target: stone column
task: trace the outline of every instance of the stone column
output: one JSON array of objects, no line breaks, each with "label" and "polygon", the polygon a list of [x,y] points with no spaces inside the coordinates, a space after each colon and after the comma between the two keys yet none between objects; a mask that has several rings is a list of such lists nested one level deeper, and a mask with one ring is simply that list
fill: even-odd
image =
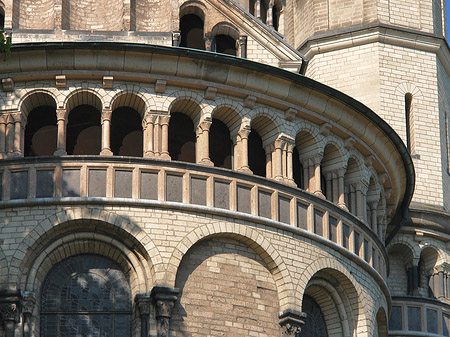
[{"label": "stone column", "polygon": [[21,296],[20,291],[12,291],[6,290],[0,292],[0,318],[3,323],[4,327],[4,337],[14,337],[14,332],[16,324],[20,321],[21,303]]},{"label": "stone column", "polygon": [[2,114],[1,116],[0,114],[0,159],[6,158],[6,115]]},{"label": "stone column", "polygon": [[325,197],[322,191],[321,182],[321,170],[320,166],[322,158],[322,156],[320,155],[316,155],[316,156],[312,158],[314,167],[314,189],[313,193],[323,198],[325,198]]},{"label": "stone column", "polygon": [[102,149],[100,155],[105,156],[112,156],[113,154],[110,147],[110,127],[111,123],[112,111],[109,109],[103,109],[101,119],[102,117]]},{"label": "stone column", "polygon": [[247,36],[243,35],[240,35],[239,38],[238,42],[240,50],[240,57],[243,58],[247,58]]},{"label": "stone column", "polygon": [[261,18],[261,5],[260,1],[262,0],[255,0],[254,5],[254,16],[259,19]]},{"label": "stone column", "polygon": [[212,51],[212,43],[213,39],[212,36],[208,35],[206,35],[204,39],[205,45],[205,50],[208,51]]},{"label": "stone column", "polygon": [[172,46],[178,47],[180,46],[181,38],[181,32],[179,31],[173,31],[172,34]]},{"label": "stone column", "polygon": [[332,172],[326,172],[325,175],[325,184],[324,188],[326,192],[327,199],[330,201],[332,201],[333,194],[332,178]]},{"label": "stone column", "polygon": [[32,316],[36,301],[35,293],[33,292],[24,292],[23,295],[23,337],[31,337],[32,335]]},{"label": "stone column", "polygon": [[270,144],[265,147],[266,161],[266,178],[272,178],[273,176],[273,167],[272,165],[274,161],[272,160],[273,156],[273,144]]},{"label": "stone column", "polygon": [[378,224],[377,223],[378,218],[377,211],[378,205],[378,201],[371,201],[369,205],[371,209],[371,214],[370,212],[371,218],[371,227],[374,232],[377,233]]},{"label": "stone column", "polygon": [[136,295],[135,300],[137,306],[139,311],[139,313],[141,320],[141,337],[148,337],[149,331],[149,319],[151,303],[151,298],[149,293],[141,293]]},{"label": "stone column", "polygon": [[204,120],[199,123],[196,129],[196,135],[197,139],[196,144],[196,162],[202,164],[206,165],[213,166],[213,164],[209,157],[209,132],[212,122],[208,120]]},{"label": "stone column", "polygon": [[281,139],[276,139],[278,140],[275,140],[273,145],[274,147],[274,157],[273,155],[274,160],[272,164],[273,176],[274,179],[279,180],[283,180],[282,169],[282,151],[284,143]]},{"label": "stone column", "polygon": [[155,156],[154,147],[154,125],[155,115],[147,115],[143,121],[142,126],[143,124],[144,136],[144,156],[147,157],[153,157]]},{"label": "stone column", "polygon": [[301,328],[305,323],[306,314],[295,310],[285,310],[279,314],[279,323],[282,328],[282,337],[299,337],[301,330]]},{"label": "stone column", "polygon": [[332,199],[334,203],[338,204],[339,202],[339,180],[339,174],[338,170],[332,172]]},{"label": "stone column", "polygon": [[156,115],[154,121],[153,141],[153,146],[154,156],[159,157],[161,153],[161,147],[162,149],[161,143],[162,139],[161,130],[161,119],[159,115]]},{"label": "stone column", "polygon": [[14,122],[13,118],[11,114],[9,114],[7,118],[6,125],[6,150],[7,156],[11,156],[13,154],[14,148]]},{"label": "stone column", "polygon": [[344,183],[345,169],[346,168],[342,168],[337,171],[338,179],[338,206],[345,209],[345,210],[349,210],[348,209],[345,203]]},{"label": "stone column", "polygon": [[57,148],[55,152],[54,153],[55,156],[60,156],[65,155],[67,154],[66,149],[66,110],[64,109],[58,109],[56,110],[57,120]]},{"label": "stone column", "polygon": [[23,130],[24,130],[23,126],[25,122],[23,115],[19,112],[12,114],[14,121],[14,133],[13,150],[14,156],[23,156],[22,148],[21,143],[22,145],[22,140],[24,136]]},{"label": "stone column", "polygon": [[163,287],[155,286],[151,292],[151,296],[155,309],[155,315],[157,322],[157,337],[169,337],[170,331],[170,324],[171,312],[174,305],[176,301],[179,292],[178,288]]},{"label": "stone column", "polygon": [[236,137],[237,138],[236,142],[238,151],[237,152],[239,166],[237,170],[242,172],[251,173],[251,171],[248,165],[248,137],[251,131],[250,129],[244,128],[239,131]]},{"label": "stone column", "polygon": [[269,4],[267,11],[266,18],[266,23],[269,27],[273,27],[273,12],[274,2],[272,1],[270,1]]},{"label": "stone column", "polygon": [[169,132],[168,134],[169,127],[170,115],[162,115],[161,117],[160,115],[161,131],[161,158],[166,160],[170,160],[171,158],[169,152],[169,145],[168,147],[169,141]]}]

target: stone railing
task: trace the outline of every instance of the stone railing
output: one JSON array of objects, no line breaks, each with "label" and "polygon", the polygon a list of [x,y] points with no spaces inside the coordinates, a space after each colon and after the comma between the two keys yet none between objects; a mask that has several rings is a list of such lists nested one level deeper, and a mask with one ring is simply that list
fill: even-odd
[{"label": "stone railing", "polygon": [[254,221],[289,230],[294,230],[315,240],[339,250],[354,259],[364,260],[384,277],[387,258],[383,243],[368,225],[352,214],[332,203],[322,198],[294,187],[256,176],[224,169],[181,162],[126,157],[69,156],[65,157],[33,157],[0,161],[1,187],[0,209],[30,203],[74,203],[78,202],[91,203],[126,203],[142,206],[180,208]]},{"label": "stone railing", "polygon": [[433,299],[416,297],[393,297],[391,314],[389,322],[389,336],[425,336],[429,337],[434,336],[450,336],[450,305],[446,303]]}]

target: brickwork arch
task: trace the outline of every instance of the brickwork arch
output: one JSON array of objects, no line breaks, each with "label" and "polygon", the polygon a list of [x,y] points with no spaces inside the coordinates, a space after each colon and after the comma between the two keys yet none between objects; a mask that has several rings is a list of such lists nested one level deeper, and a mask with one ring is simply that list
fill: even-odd
[{"label": "brickwork arch", "polygon": [[232,227],[226,226],[216,226],[212,224],[208,224],[197,228],[186,235],[175,248],[169,261],[164,279],[172,286],[175,285],[176,275],[182,259],[189,249],[195,245],[199,241],[215,237],[229,237],[251,247],[262,259],[266,264],[270,272],[274,277],[277,288],[281,311],[295,306],[292,287],[293,281],[284,260],[275,248],[271,244],[267,238],[256,230],[243,225],[236,224]]},{"label": "brickwork arch", "polygon": [[65,99],[63,105],[67,112],[67,114],[75,107],[83,104],[90,105],[94,107],[100,111],[106,106],[106,102],[103,101],[103,96],[99,94],[98,90],[94,90],[93,88],[78,88],[68,94]]},{"label": "brickwork arch", "polygon": [[142,119],[150,109],[147,99],[141,93],[137,91],[121,90],[113,96],[108,104],[112,111],[113,110],[120,107],[128,107],[133,109],[137,111],[141,115]]},{"label": "brickwork arch", "polygon": [[[306,291],[309,285],[308,283],[316,276],[325,271],[331,276],[336,278],[335,288],[342,294],[349,294],[350,292],[354,295],[348,295],[349,304],[350,308],[355,314],[353,318],[355,323],[354,326],[354,334],[350,336],[360,336],[359,332],[366,331],[370,325],[368,321],[372,307],[369,304],[366,291],[363,290],[362,281],[361,278],[358,282],[346,266],[334,259],[325,257],[317,259],[305,268],[302,274],[298,276],[298,282],[295,286],[295,296],[297,300],[302,298]],[[301,303],[297,303],[297,306],[300,306],[299,310],[301,311]]]},{"label": "brickwork arch", "polygon": [[24,116],[28,116],[29,112],[31,112],[36,107],[45,105],[54,106],[56,110],[58,100],[56,95],[50,90],[42,89],[34,89],[25,93],[20,99],[17,105],[19,110]]},{"label": "brickwork arch", "polygon": [[163,273],[158,265],[162,263],[162,258],[158,249],[149,236],[135,224],[123,217],[113,213],[94,208],[69,208],[56,213],[43,220],[24,238],[15,251],[11,259],[9,278],[10,284],[18,284],[24,279],[23,275],[29,271],[36,257],[49,245],[54,241],[56,237],[67,233],[72,235],[77,232],[92,230],[92,226],[96,226],[98,232],[105,235],[110,236],[122,245],[128,245],[129,249],[133,251],[138,251],[141,255],[146,257],[149,272],[153,281],[162,279]]}]

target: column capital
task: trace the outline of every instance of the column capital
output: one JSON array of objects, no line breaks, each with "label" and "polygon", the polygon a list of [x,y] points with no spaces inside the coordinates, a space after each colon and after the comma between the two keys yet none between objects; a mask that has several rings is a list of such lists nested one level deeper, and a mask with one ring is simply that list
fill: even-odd
[{"label": "column capital", "polygon": [[22,293],[23,297],[23,313],[26,314],[32,314],[34,310],[36,302],[36,296],[34,292],[30,291],[26,291]]},{"label": "column capital", "polygon": [[56,114],[58,122],[60,120],[64,120],[65,122],[67,110],[65,109],[56,109]]},{"label": "column capital", "polygon": [[110,121],[112,116],[112,110],[108,108],[106,108],[102,110],[101,118],[102,120],[102,124],[105,121]]},{"label": "column capital", "polygon": [[172,46],[179,47],[181,38],[181,32],[179,31],[173,31],[172,34]]},{"label": "column capital", "polygon": [[196,129],[197,136],[205,131],[209,131],[212,123],[212,121],[208,120],[202,120],[198,125]]},{"label": "column capital", "polygon": [[280,313],[279,318],[279,323],[282,328],[282,337],[298,337],[301,331],[301,328],[305,323],[306,314],[295,310],[289,310],[289,309]]},{"label": "column capital", "polygon": [[136,295],[135,300],[137,306],[140,314],[141,316],[150,314],[150,309],[152,301],[150,294],[151,293],[140,293]]},{"label": "column capital", "polygon": [[157,322],[157,337],[168,337],[170,330],[170,324],[171,312],[176,300],[177,300],[179,292],[178,288],[155,286],[152,290],[150,295],[152,299],[153,303],[155,307],[155,315]]},{"label": "column capital", "polygon": [[0,319],[4,322],[8,321],[16,323],[20,322],[20,315],[22,307],[22,294],[18,291],[13,291],[5,290],[0,292]]}]

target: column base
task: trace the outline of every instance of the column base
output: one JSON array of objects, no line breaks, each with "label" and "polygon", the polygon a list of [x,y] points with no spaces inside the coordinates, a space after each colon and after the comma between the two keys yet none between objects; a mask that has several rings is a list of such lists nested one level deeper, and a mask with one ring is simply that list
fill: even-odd
[{"label": "column base", "polygon": [[214,163],[208,158],[204,158],[198,163],[200,164],[210,166],[214,166]]},{"label": "column base", "polygon": [[113,156],[113,152],[109,149],[102,149],[102,151],[100,153],[101,156]]},{"label": "column base", "polygon": [[239,168],[238,167],[237,171],[250,174],[254,174],[253,173],[249,167],[247,166]]},{"label": "column base", "polygon": [[346,205],[345,203],[338,203],[337,205],[343,209],[347,211],[349,211],[349,210]]},{"label": "column base", "polygon": [[324,199],[326,199],[326,198],[322,191],[318,190],[320,191],[314,191],[314,193],[315,195],[320,197]]},{"label": "column base", "polygon": [[161,153],[160,158],[164,160],[171,160],[171,156],[167,153]]},{"label": "column base", "polygon": [[62,156],[67,155],[67,152],[63,149],[58,149],[54,152],[54,156]]}]

